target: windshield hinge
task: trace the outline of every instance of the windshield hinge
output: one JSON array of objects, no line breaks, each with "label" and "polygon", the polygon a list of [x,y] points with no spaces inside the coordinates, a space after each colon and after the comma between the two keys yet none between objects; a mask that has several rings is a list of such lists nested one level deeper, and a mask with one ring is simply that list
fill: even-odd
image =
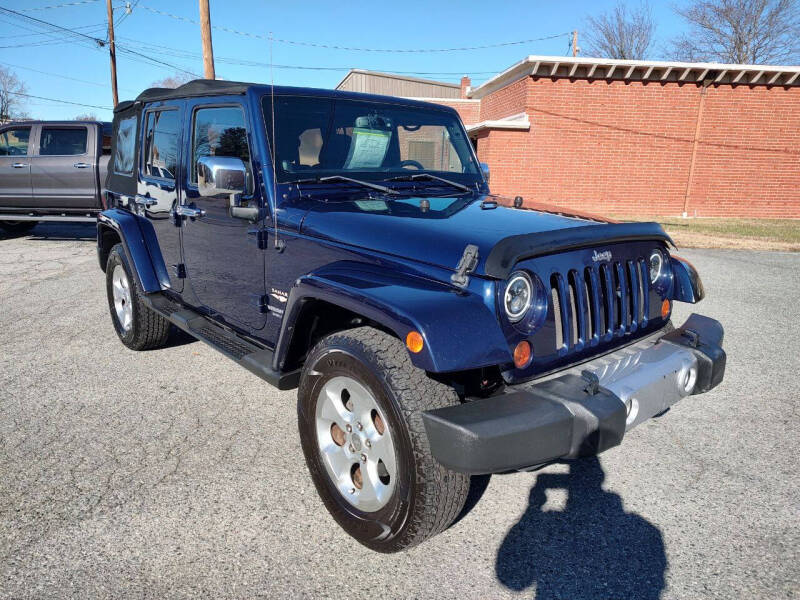
[{"label": "windshield hinge", "polygon": [[456,272],[450,277],[453,284],[461,288],[465,288],[469,282],[468,275],[476,268],[478,261],[478,246],[470,244],[466,246],[459,262],[456,268]]}]

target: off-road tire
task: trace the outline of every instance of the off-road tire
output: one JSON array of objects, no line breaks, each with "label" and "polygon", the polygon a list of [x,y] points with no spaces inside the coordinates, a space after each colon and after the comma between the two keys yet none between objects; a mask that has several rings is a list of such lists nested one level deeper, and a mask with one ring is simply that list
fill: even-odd
[{"label": "off-road tire", "polygon": [[[107,296],[110,314],[115,330],[123,344],[133,350],[145,350],[158,348],[165,345],[169,336],[171,325],[169,321],[146,306],[142,300],[143,293],[139,288],[134,277],[126,255],[121,244],[116,244],[111,250],[108,257],[106,268],[106,282]],[[118,318],[114,305],[112,286],[112,278],[114,270],[117,265],[121,265],[127,276],[131,292],[131,303],[133,311],[131,327],[125,332]]]},{"label": "off-road tire", "polygon": [[8,221],[0,220],[0,229],[12,235],[21,235],[33,229],[38,223],[38,221],[32,221],[28,220],[22,221]]},{"label": "off-road tire", "polygon": [[[317,490],[328,510],[343,529],[363,545],[380,552],[396,552],[416,545],[446,529],[458,516],[466,500],[470,482],[469,476],[446,469],[433,458],[421,415],[424,411],[456,404],[460,401],[454,390],[448,386],[430,379],[424,371],[413,366],[403,342],[384,332],[368,326],[329,335],[318,342],[308,355],[302,373],[298,393],[298,423],[301,442],[307,464]],[[315,425],[317,398],[326,381],[341,375],[351,377],[369,389],[387,419],[394,443],[399,478],[387,504],[375,512],[362,512],[345,500],[330,478],[323,463]]]}]

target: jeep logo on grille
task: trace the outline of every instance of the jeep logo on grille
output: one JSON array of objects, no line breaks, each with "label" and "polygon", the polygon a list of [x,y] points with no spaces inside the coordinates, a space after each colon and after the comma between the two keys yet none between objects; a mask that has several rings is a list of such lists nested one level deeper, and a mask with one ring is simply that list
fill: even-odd
[{"label": "jeep logo on grille", "polygon": [[609,261],[612,259],[612,255],[611,251],[597,252],[599,251],[595,250],[592,255],[592,259],[594,262],[603,261]]}]

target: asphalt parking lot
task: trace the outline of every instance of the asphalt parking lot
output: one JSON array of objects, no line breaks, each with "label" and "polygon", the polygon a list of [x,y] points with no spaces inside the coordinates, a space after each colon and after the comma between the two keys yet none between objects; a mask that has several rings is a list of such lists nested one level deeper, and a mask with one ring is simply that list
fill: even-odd
[{"label": "asphalt parking lot", "polygon": [[[479,503],[457,525],[425,544],[401,555],[372,554],[342,533],[325,511],[307,475],[296,431],[295,392],[278,392],[206,346],[176,335],[169,348],[141,353],[130,352],[117,340],[108,316],[103,277],[96,263],[92,225],[50,225],[19,238],[0,237],[0,597],[9,598],[379,598],[800,598],[800,422],[800,318],[800,254],[710,250],[681,252],[700,269],[708,294],[698,310],[725,324],[728,371],[724,384],[707,395],[686,399],[665,415],[634,430],[621,445],[595,460],[552,466],[538,472],[492,477]],[[692,309],[678,305],[675,320],[684,319]]]}]

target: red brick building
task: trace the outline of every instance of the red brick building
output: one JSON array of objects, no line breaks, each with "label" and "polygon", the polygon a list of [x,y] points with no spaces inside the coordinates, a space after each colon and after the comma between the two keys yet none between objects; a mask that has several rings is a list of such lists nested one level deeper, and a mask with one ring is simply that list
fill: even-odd
[{"label": "red brick building", "polygon": [[606,214],[637,215],[738,216],[785,218],[800,218],[800,67],[779,67],[530,56],[472,90],[466,77],[462,81],[460,98],[452,98],[455,85],[428,81],[443,88],[425,87],[426,98],[456,108],[475,143],[480,160],[490,164],[492,191]]}]

